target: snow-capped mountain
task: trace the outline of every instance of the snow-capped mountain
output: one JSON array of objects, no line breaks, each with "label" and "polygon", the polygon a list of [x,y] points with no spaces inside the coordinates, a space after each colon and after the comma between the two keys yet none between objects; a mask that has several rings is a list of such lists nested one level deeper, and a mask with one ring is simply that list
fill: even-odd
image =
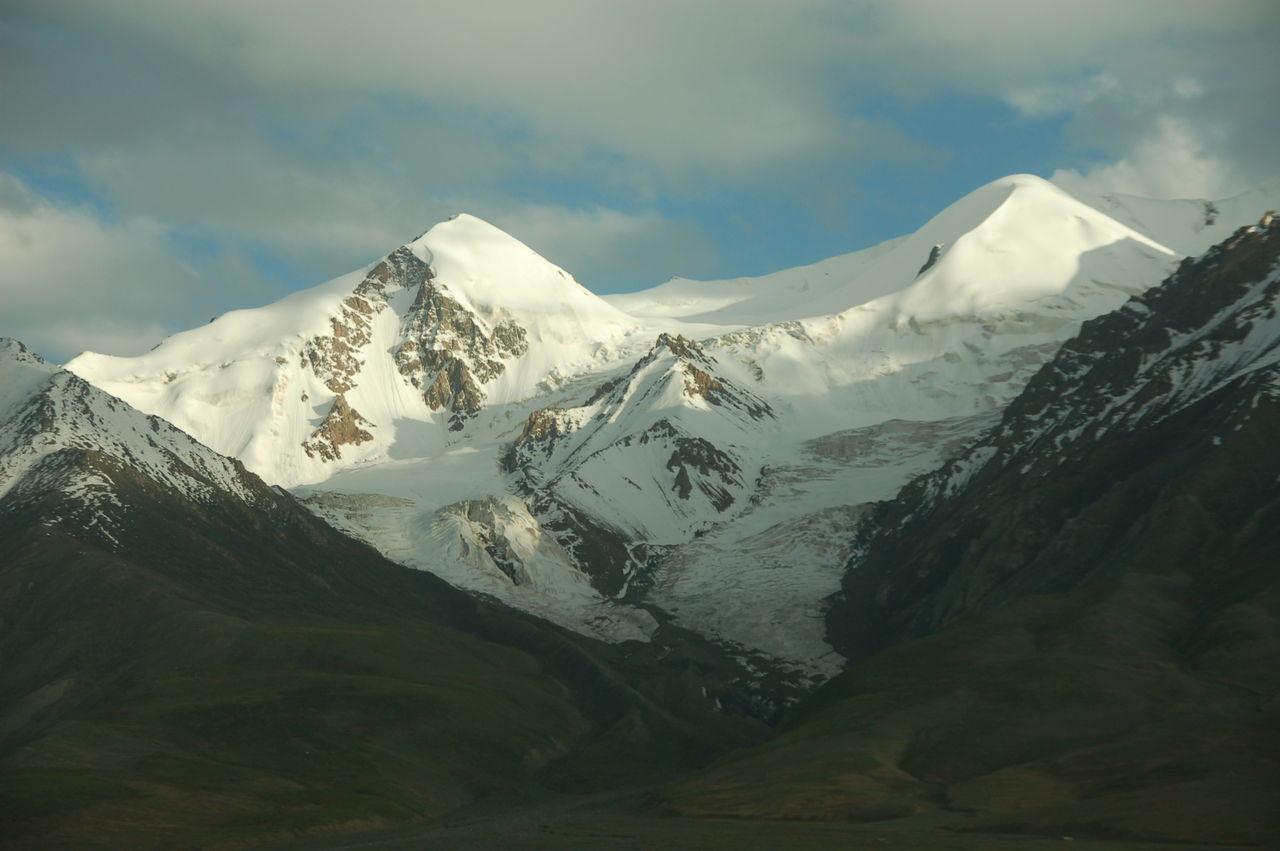
[{"label": "snow-capped mountain", "polygon": [[787,718],[786,733],[765,746],[729,756],[667,792],[674,811],[704,817],[861,818],[881,822],[908,814],[967,812],[960,835],[1126,836],[1160,845],[1193,842],[1275,846],[1275,732],[1280,720],[1280,451],[1280,220],[1266,219],[1241,230],[1117,310],[1091,320],[1037,373],[986,434],[939,470],[926,473],[872,511],[854,535],[843,589],[826,615],[833,643],[850,658],[848,668]]},{"label": "snow-capped mountain", "polygon": [[67,368],[149,413],[159,414],[273,483],[295,488],[315,512],[394,559],[587,633],[615,640],[646,638],[663,619],[825,677],[841,664],[823,636],[823,600],[837,589],[851,543],[849,529],[866,510],[974,439],[1083,322],[1114,309],[1166,276],[1182,255],[1140,225],[1156,219],[1181,239],[1229,226],[1228,217],[1252,203],[1219,204],[1213,225],[1180,224],[1184,203],[1125,201],[1118,219],[1038,178],[1018,175],[986,185],[944,210],[915,233],[860,252],[759,278],[714,282],[675,280],[645,292],[599,298],[518,241],[473,217],[458,215],[364,269],[266,307],[229,313],[133,359],[81,354]]},{"label": "snow-capped mountain", "polygon": [[1271,181],[1226,199],[1212,200],[1195,199],[1157,200],[1124,194],[1080,195],[1082,201],[1186,256],[1198,256],[1231,236],[1236,229],[1246,223],[1255,222],[1268,211],[1280,207],[1280,181]]},{"label": "snow-capped mountain", "polygon": [[524,400],[604,362],[651,336],[644,327],[579,285],[567,274],[504,233],[472,216],[460,215],[437,226],[368,267],[261,308],[228,312],[203,327],[173,336],[140,358],[121,358],[85,353],[67,365],[75,373],[192,433],[215,450],[236,457],[271,483],[289,486],[323,480],[339,469],[378,459],[437,452],[483,408]]},{"label": "snow-capped mountain", "polygon": [[833,614],[833,626],[863,647],[936,628],[962,614],[1015,596],[1077,585],[1089,579],[1130,571],[1181,574],[1182,581],[1200,585],[1205,599],[1231,577],[1275,564],[1276,533],[1264,517],[1276,507],[1277,458],[1269,449],[1280,410],[1280,219],[1270,213],[1197,258],[1185,260],[1165,282],[1084,326],[1008,405],[998,425],[943,467],[910,483],[862,532],[867,541],[848,576],[847,600]]},{"label": "snow-capped mountain", "polygon": [[[663,333],[652,348],[623,376],[603,382],[581,406],[564,409],[541,409],[530,414],[504,461],[508,468],[521,474],[523,488],[532,493],[549,492],[576,511],[588,513],[631,540],[665,543],[683,541],[713,518],[743,505],[750,494],[750,474],[764,459],[748,456],[769,431],[775,416],[769,404],[746,387],[718,374],[719,362],[695,341]],[[628,486],[620,493],[616,485],[619,479]]]},{"label": "snow-capped mountain", "polygon": [[118,534],[129,508],[124,491],[139,475],[154,486],[201,505],[228,499],[251,506],[259,502],[265,487],[239,464],[212,451],[165,421],[139,412],[73,374],[43,361],[15,340],[0,337],[0,497],[7,511],[21,511],[25,503],[61,495],[61,514],[41,518],[41,524],[54,525],[72,512],[85,530],[107,547],[119,546]]}]

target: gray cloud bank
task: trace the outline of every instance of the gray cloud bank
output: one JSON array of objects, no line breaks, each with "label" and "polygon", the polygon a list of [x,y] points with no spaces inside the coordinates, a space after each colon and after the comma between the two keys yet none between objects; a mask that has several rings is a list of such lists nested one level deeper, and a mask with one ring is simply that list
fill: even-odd
[{"label": "gray cloud bank", "polygon": [[[1273,2],[817,2],[525,2],[459,3],[112,0],[108,3],[10,1],[0,11],[0,158],[11,163],[53,160],[67,164],[110,211],[43,197],[15,175],[6,178],[0,292],[7,302],[0,333],[27,333],[62,357],[81,346],[123,352],[231,296],[262,291],[261,274],[245,254],[260,246],[317,278],[353,267],[457,210],[468,209],[511,231],[592,285],[716,271],[716,251],[702,221],[674,211],[716,192],[773,191],[820,205],[850,171],[945,158],[945,127],[925,139],[862,105],[885,99],[914,104],[953,93],[998,100],[1028,119],[1058,118],[1065,124],[1063,185],[1162,196],[1223,196],[1275,175],[1280,85],[1270,68],[1280,33],[1280,6]],[[76,280],[96,305],[89,319],[25,290],[57,274]],[[230,247],[197,269],[185,260],[166,233],[173,229],[201,233]]]}]

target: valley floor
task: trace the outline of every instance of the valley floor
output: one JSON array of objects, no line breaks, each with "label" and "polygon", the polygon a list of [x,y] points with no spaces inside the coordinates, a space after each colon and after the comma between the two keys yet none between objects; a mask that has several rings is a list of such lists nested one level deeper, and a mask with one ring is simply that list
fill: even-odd
[{"label": "valley floor", "polygon": [[1080,836],[1035,836],[964,832],[965,816],[959,813],[928,814],[902,819],[865,823],[745,819],[690,818],[662,813],[654,805],[655,789],[637,789],[524,801],[514,805],[510,799],[482,802],[424,827],[346,838],[338,843],[310,844],[298,847],[335,851],[339,849],[478,848],[682,848],[695,849],[806,848],[885,849],[889,851],[1034,851],[1064,847],[1079,851],[1158,851],[1164,849],[1215,851],[1242,846],[1161,843]]}]

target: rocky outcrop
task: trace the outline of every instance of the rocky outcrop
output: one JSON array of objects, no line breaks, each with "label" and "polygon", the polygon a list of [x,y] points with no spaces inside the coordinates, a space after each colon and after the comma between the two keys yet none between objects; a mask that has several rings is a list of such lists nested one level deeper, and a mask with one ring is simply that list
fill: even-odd
[{"label": "rocky outcrop", "polygon": [[302,348],[302,366],[309,369],[334,393],[345,393],[354,386],[356,376],[363,364],[361,353],[372,339],[373,318],[387,308],[387,293],[420,286],[430,278],[430,269],[406,247],[401,247],[375,266],[341,304],[339,315],[330,319],[331,333],[306,340]]},{"label": "rocky outcrop", "polygon": [[530,502],[532,512],[544,529],[554,535],[557,542],[573,559],[580,570],[589,577],[593,586],[603,594],[613,596],[622,592],[633,566],[632,548],[625,535],[594,518],[550,490],[543,490],[534,494]]},{"label": "rocky outcrop", "polygon": [[512,320],[503,320],[490,328],[433,282],[431,272],[427,268],[426,277],[403,323],[403,341],[394,354],[397,367],[413,386],[422,390],[424,401],[434,410],[449,410],[451,430],[461,430],[467,419],[480,410],[486,397],[482,387],[504,372],[507,361],[525,354],[528,349],[525,330]]},{"label": "rocky outcrop", "polygon": [[357,445],[374,439],[372,434],[365,429],[375,427],[346,402],[345,396],[340,393],[336,396],[328,413],[320,425],[307,441],[301,444],[308,457],[319,457],[326,461],[333,461],[341,458],[341,445]]},{"label": "rocky outcrop", "polygon": [[376,265],[340,305],[338,314],[330,319],[330,333],[308,339],[302,346],[302,366],[311,370],[329,390],[339,395],[353,388],[364,362],[364,349],[371,343],[374,319],[388,307],[388,294],[404,291],[417,293],[402,323],[402,342],[392,353],[398,370],[421,394],[430,409],[450,412],[449,426],[456,431],[485,404],[484,386],[505,371],[507,362],[528,351],[525,329],[510,319],[491,325],[466,308],[435,282],[434,270],[405,245]]},{"label": "rocky outcrop", "polygon": [[755,466],[725,432],[750,434],[775,417],[770,405],[720,372],[720,366],[698,341],[663,333],[629,371],[605,381],[579,407],[534,410],[503,457],[503,470],[518,476],[517,483],[542,525],[553,533],[603,593],[612,594],[620,588],[635,588],[645,569],[636,545],[654,541],[670,542],[692,536],[721,521],[734,506],[746,506],[748,472],[743,469]]},{"label": "rocky outcrop", "polygon": [[544,457],[550,456],[555,450],[561,437],[566,435],[576,427],[577,418],[573,412],[554,407],[537,409],[530,413],[523,425],[519,434],[503,455],[502,466],[506,472],[515,472],[522,466],[531,462],[531,456],[536,453]]},{"label": "rocky outcrop", "polygon": [[633,375],[655,361],[665,352],[670,352],[678,360],[680,371],[684,378],[684,393],[687,397],[701,399],[712,405],[738,409],[755,420],[775,417],[772,409],[768,403],[751,392],[716,374],[717,360],[699,343],[679,335],[674,336],[664,333],[659,335],[653,349],[633,368]]},{"label": "rocky outcrop", "polygon": [[683,368],[686,377],[685,392],[686,396],[703,398],[710,401],[725,390],[723,382],[706,372],[691,364],[686,364]]},{"label": "rocky outcrop", "polygon": [[703,438],[678,436],[674,438],[674,448],[665,466],[668,471],[674,471],[676,475],[672,489],[681,500],[688,500],[695,487],[705,495],[718,512],[723,512],[733,505],[735,499],[729,488],[743,488],[742,471],[729,455]]},{"label": "rocky outcrop", "polygon": [[482,548],[494,565],[516,586],[527,585],[531,580],[522,560],[502,531],[504,524],[503,513],[508,513],[500,501],[491,496],[481,499],[461,501],[447,507],[443,510],[458,517],[465,522],[470,533],[471,541],[463,540],[464,549],[470,542]]},{"label": "rocky outcrop", "polygon": [[918,278],[923,275],[935,265],[941,257],[943,246],[939,244],[932,247],[926,260],[917,273],[916,277]]}]

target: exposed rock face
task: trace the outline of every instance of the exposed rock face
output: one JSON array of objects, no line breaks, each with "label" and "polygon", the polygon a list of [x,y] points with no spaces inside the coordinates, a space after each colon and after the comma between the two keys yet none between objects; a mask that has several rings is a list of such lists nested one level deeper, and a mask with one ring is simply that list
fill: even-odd
[{"label": "exposed rock face", "polygon": [[510,319],[490,326],[437,285],[431,267],[405,245],[380,262],[342,303],[340,315],[330,319],[332,333],[309,339],[303,346],[302,362],[335,393],[342,394],[352,389],[363,366],[362,351],[372,341],[373,320],[388,307],[387,295],[404,290],[417,293],[402,323],[402,341],[393,354],[397,369],[421,394],[431,409],[450,411],[450,429],[461,430],[466,420],[480,410],[485,400],[483,386],[505,371],[507,361],[528,351],[525,329]]},{"label": "exposed rock face", "polygon": [[[717,362],[697,341],[661,333],[652,349],[632,367],[629,374],[602,383],[579,409],[546,408],[532,412],[503,459],[504,468],[510,472],[535,466],[555,455],[558,446],[573,434],[582,441],[562,462],[568,469],[574,461],[582,459],[590,436],[627,419],[619,415],[620,407],[641,406],[657,395],[668,381],[680,380],[683,395],[745,416],[753,420],[772,419],[775,415],[767,402],[745,389],[713,373]],[[689,479],[688,460],[694,458],[693,469],[722,471],[727,480],[741,487],[741,470],[730,458],[705,439],[687,435],[666,417],[637,432],[625,433],[616,438],[616,446],[645,445],[658,438],[683,441],[665,467],[676,472],[681,481]],[[717,504],[734,499],[719,487],[706,492]],[[655,381],[652,368],[665,356],[674,361]],[[675,489],[685,499],[690,491],[678,482]]]},{"label": "exposed rock face", "polygon": [[624,534],[588,514],[550,489],[535,492],[530,501],[530,508],[544,529],[553,534],[560,545],[591,580],[593,586],[605,595],[614,596],[622,591],[634,566],[630,547]]},{"label": "exposed rock face", "polygon": [[670,352],[678,360],[684,379],[684,394],[691,398],[700,398],[713,405],[737,408],[756,420],[775,417],[768,403],[751,392],[715,375],[716,359],[699,343],[679,335],[674,336],[664,333],[659,335],[655,344],[647,356],[639,361],[632,371],[634,375],[656,360],[664,351]]},{"label": "exposed rock face", "polygon": [[923,275],[928,271],[937,263],[941,256],[943,245],[934,245],[931,249],[928,257],[917,273],[916,277],[918,278]]},{"label": "exposed rock face", "polygon": [[[729,488],[743,488],[742,470],[731,457],[704,438],[684,436],[664,420],[656,424],[639,437],[639,443],[645,443],[658,436],[673,441],[674,447],[665,467],[676,474],[672,490],[683,500],[688,500],[695,488],[695,478],[691,476],[691,470],[697,473],[696,486],[711,502],[718,512],[723,512],[734,503],[734,498]],[[720,480],[719,486],[712,478]]]},{"label": "exposed rock face", "polygon": [[373,268],[366,277],[342,303],[340,316],[331,318],[331,334],[310,339],[304,344],[302,359],[333,393],[345,393],[354,386],[356,376],[363,364],[359,351],[371,341],[373,318],[387,308],[388,292],[416,287],[429,279],[430,272],[427,266],[406,247],[401,247]]},{"label": "exposed rock face", "polygon": [[526,420],[521,432],[516,441],[519,444],[547,440],[552,441],[559,436],[562,410],[554,408],[544,408],[533,411]]},{"label": "exposed rock face", "polygon": [[732,434],[750,434],[775,417],[769,404],[719,372],[720,366],[700,343],[680,336],[663,334],[628,372],[605,381],[578,407],[540,409],[531,413],[503,458],[503,469],[518,476],[517,483],[543,527],[552,532],[602,593],[611,595],[641,588],[660,549],[689,538],[723,519],[732,509],[746,506],[755,465],[732,440]]},{"label": "exposed rock face", "polygon": [[503,455],[502,466],[506,472],[516,472],[522,464],[530,464],[530,457],[521,457],[536,454],[545,458],[554,453],[560,438],[567,435],[576,428],[580,418],[570,411],[558,408],[541,408],[530,413],[522,427],[521,432]]},{"label": "exposed rock face", "polygon": [[523,355],[528,349],[525,330],[512,320],[503,320],[487,330],[478,318],[432,282],[430,268],[404,321],[403,330],[404,341],[395,351],[395,360],[399,370],[414,386],[422,389],[424,399],[432,409],[451,411],[450,429],[460,430],[468,418],[480,410],[486,396],[481,387],[505,371],[506,361]]},{"label": "exposed rock face", "polygon": [[309,457],[319,456],[328,462],[341,458],[341,446],[349,444],[356,445],[373,439],[372,435],[364,427],[375,427],[346,402],[345,396],[339,393],[335,398],[330,410],[320,425],[308,440],[302,443],[303,448]]},{"label": "exposed rock face", "polygon": [[476,500],[468,500],[449,506],[445,510],[467,521],[475,541],[487,554],[495,566],[517,586],[529,584],[530,578],[523,562],[508,540],[501,532],[502,523],[499,514],[505,511],[500,501],[492,497]]}]

